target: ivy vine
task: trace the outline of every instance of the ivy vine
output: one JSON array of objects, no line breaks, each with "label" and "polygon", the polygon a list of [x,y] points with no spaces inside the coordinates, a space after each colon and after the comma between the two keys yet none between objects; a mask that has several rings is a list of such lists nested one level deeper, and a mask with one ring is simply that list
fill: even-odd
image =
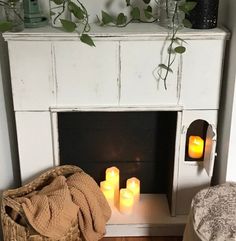
[{"label": "ivy vine", "polygon": [[[183,12],[187,16],[196,5],[196,1],[190,1],[184,2],[180,0],[161,0],[165,2],[166,17],[171,17],[171,29],[170,35],[168,38],[169,44],[167,50],[167,58],[166,62],[158,64],[156,69],[157,77],[163,80],[165,89],[167,89],[167,76],[174,71],[171,68],[176,58],[176,55],[185,53],[186,49],[183,45],[187,42],[183,39],[176,36],[182,25],[190,28],[191,24],[188,19],[183,19],[183,22],[180,22],[179,17],[179,12]],[[54,17],[54,25],[58,19],[61,23],[64,30],[70,32],[78,31],[78,26],[83,29],[80,32],[80,41],[91,46],[95,46],[94,42],[89,34],[91,28],[89,22],[89,15],[85,7],[80,0],[73,1],[71,0],[48,0],[54,3],[55,7],[51,8],[50,14]],[[139,7],[134,4],[132,0],[125,0],[126,7],[129,11],[129,16],[125,15],[125,13],[121,12],[114,16],[105,11],[101,11],[101,19],[97,16],[99,24],[102,26],[124,27],[133,22],[152,23],[158,21],[158,17],[155,14],[150,0],[142,0],[144,7]],[[10,21],[0,21],[0,32],[10,31],[13,25]],[[74,16],[74,21],[62,18],[62,14],[67,10]],[[10,7],[10,3],[20,1],[18,0],[8,0],[7,2],[0,0],[0,6],[6,6]],[[171,1],[175,3],[174,12],[172,16],[169,13],[169,2]],[[154,0],[154,4],[158,4],[158,0]],[[179,24],[175,23],[179,22]]]},{"label": "ivy vine", "polygon": [[[186,48],[182,44],[187,42],[185,40],[181,38],[176,36],[178,32],[182,25],[188,28],[191,28],[192,26],[191,22],[187,19],[185,18],[178,24],[175,23],[179,21],[179,12],[183,12],[184,14],[188,15],[192,9],[196,6],[197,3],[193,1],[185,2],[183,3],[179,0],[173,0],[175,3],[174,12],[171,21],[172,26],[171,27],[172,31],[170,36],[168,40],[170,40],[170,43],[167,49],[168,55],[167,59],[167,63],[161,63],[158,65],[157,72],[159,78],[163,80],[165,89],[167,90],[167,78],[169,74],[169,73],[173,73],[172,66],[175,60],[176,56],[176,54],[182,54],[186,52]],[[171,0],[166,0],[166,5],[167,17],[169,14],[168,1],[170,1]]]},{"label": "ivy vine", "polygon": [[[80,0],[75,0],[78,2],[76,3],[70,0],[49,0],[52,1],[57,6],[51,9],[50,15],[56,15],[54,19],[54,23],[59,19],[65,31],[72,32],[76,31],[77,27],[77,21],[79,25],[82,25],[82,30],[80,34],[80,38],[81,42],[88,44],[90,46],[95,46],[94,42],[87,32],[89,32],[91,28],[89,22],[89,15],[86,8],[85,7]],[[60,18],[63,13],[65,12],[66,8],[67,8],[70,13],[75,17],[75,21]],[[62,10],[57,13],[53,11],[59,8]]]},{"label": "ivy vine", "polygon": [[[175,3],[174,12],[171,21],[171,33],[169,39],[170,43],[167,49],[168,53],[167,59],[167,63],[162,63],[158,64],[157,68],[157,72],[158,78],[163,79],[165,89],[167,90],[167,78],[169,73],[173,73],[172,66],[175,60],[177,54],[182,54],[187,50],[183,45],[186,41],[176,36],[178,32],[182,25],[186,27],[191,28],[191,24],[188,19],[183,19],[183,22],[178,22],[180,21],[179,17],[179,13],[182,12],[188,15],[191,10],[196,6],[196,2],[189,1],[187,2],[183,2],[180,0],[165,0],[165,8],[167,17],[171,17],[169,11],[169,2],[172,1]],[[150,4],[152,0],[143,0],[145,6],[144,8],[140,8],[132,4],[130,0],[126,0],[126,5],[130,10],[130,19],[122,12],[116,16],[112,16],[112,15],[104,11],[102,11],[101,15],[101,19],[98,17],[101,26],[107,25],[108,26],[125,27],[129,24],[133,22],[151,23],[156,21],[159,19],[153,14],[153,9]],[[144,17],[144,19],[141,18],[142,14]],[[155,2],[157,5],[158,3],[156,0]]]}]

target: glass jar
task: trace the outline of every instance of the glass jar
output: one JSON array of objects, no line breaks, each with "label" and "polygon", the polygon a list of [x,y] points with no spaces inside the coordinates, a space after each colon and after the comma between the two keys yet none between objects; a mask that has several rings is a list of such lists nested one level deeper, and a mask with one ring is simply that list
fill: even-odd
[{"label": "glass jar", "polygon": [[183,1],[171,0],[159,0],[158,3],[159,14],[158,12],[159,17],[158,20],[160,25],[167,28],[182,28],[183,26],[183,20],[185,17],[185,16],[184,12],[180,11],[178,7]]},{"label": "glass jar", "polygon": [[9,0],[7,5],[4,6],[5,10],[6,17],[7,21],[11,22],[12,24],[12,29],[9,31],[15,32],[19,32],[23,30],[24,28],[24,15],[23,2],[19,0]]},{"label": "glass jar", "polygon": [[67,2],[65,6],[63,4],[59,4],[59,5],[54,3],[53,1],[49,1],[50,13],[50,18],[52,27],[62,27],[62,25],[60,19],[72,20],[71,19],[71,15],[69,11],[68,12]]}]

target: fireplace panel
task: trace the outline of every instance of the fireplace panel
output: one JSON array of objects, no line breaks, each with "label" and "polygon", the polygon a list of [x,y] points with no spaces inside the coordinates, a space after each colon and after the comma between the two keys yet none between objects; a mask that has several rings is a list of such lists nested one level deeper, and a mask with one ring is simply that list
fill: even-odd
[{"label": "fireplace panel", "polygon": [[[182,214],[186,214],[192,198],[196,192],[210,184],[215,156],[216,134],[217,119],[219,106],[220,83],[225,42],[229,36],[226,31],[218,28],[208,32],[183,30],[178,37],[184,37],[188,42],[188,51],[176,59],[172,74],[168,76],[167,84],[168,88],[164,89],[162,81],[156,81],[155,70],[159,63],[163,62],[165,57],[160,54],[159,58],[154,57],[153,53],[165,53],[162,44],[168,35],[155,24],[151,25],[147,29],[145,24],[132,24],[121,31],[114,28],[102,28],[92,25],[93,32],[92,36],[96,42],[96,48],[90,48],[78,42],[78,36],[73,33],[65,33],[46,27],[37,31],[27,30],[23,33],[4,33],[4,38],[8,42],[14,105],[16,119],[21,176],[24,183],[29,178],[51,167],[59,164],[58,121],[58,116],[61,112],[98,111],[177,111],[176,134],[172,141],[176,143],[173,146],[174,158],[166,158],[156,165],[157,172],[162,168],[158,167],[166,162],[170,162],[167,173],[153,178],[157,184],[168,175],[168,186],[167,194],[141,194],[141,204],[132,216],[125,216],[115,210],[107,227],[107,235],[129,236],[164,235],[177,235],[182,233],[186,219]],[[203,161],[187,161],[186,156],[186,144],[188,127],[197,119],[206,120],[209,124],[206,134],[206,146]],[[129,165],[135,163],[133,159],[134,154],[117,161],[113,158],[114,164],[123,164],[122,160],[130,160]],[[212,60],[210,66],[198,49],[203,49]],[[171,214],[177,217],[170,217],[166,196],[171,207]],[[153,141],[153,146],[161,145],[161,139]],[[167,147],[168,154],[169,146],[163,145],[160,151]],[[145,165],[155,165],[151,162],[146,161]],[[148,178],[150,171],[145,171]],[[171,131],[167,128],[164,133]],[[102,162],[105,158],[97,159]],[[146,149],[141,145],[140,149]]]},{"label": "fireplace panel", "polygon": [[175,141],[177,116],[177,112],[163,112],[158,112],[63,112],[58,113],[58,124],[59,138],[60,160],[60,164],[74,164],[79,166],[92,176],[98,183],[104,179],[105,169],[111,166],[116,166],[120,169],[121,175],[121,186],[125,186],[126,179],[135,176],[141,180],[142,186],[141,193],[165,193],[171,188],[167,185],[173,181],[167,180],[173,176],[169,173],[173,168],[174,163]]}]

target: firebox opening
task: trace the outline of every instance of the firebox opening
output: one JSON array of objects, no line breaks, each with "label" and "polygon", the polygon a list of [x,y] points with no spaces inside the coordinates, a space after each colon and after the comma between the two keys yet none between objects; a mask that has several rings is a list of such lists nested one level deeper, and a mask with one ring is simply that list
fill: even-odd
[{"label": "firebox opening", "polygon": [[141,182],[141,193],[171,193],[172,187],[175,146],[177,116],[177,112],[158,111],[160,112],[58,112],[58,119],[59,144],[60,154],[60,164],[73,164],[80,167],[95,179],[98,184],[105,179],[105,169],[112,166],[118,167],[120,171],[120,187],[125,187],[126,180],[131,177],[137,177]]}]

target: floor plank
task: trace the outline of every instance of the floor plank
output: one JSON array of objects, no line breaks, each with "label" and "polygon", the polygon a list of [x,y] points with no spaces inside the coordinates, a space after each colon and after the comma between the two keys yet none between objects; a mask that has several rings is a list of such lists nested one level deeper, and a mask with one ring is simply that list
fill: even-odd
[{"label": "floor plank", "polygon": [[117,237],[115,238],[104,238],[100,241],[182,241],[182,237]]}]

